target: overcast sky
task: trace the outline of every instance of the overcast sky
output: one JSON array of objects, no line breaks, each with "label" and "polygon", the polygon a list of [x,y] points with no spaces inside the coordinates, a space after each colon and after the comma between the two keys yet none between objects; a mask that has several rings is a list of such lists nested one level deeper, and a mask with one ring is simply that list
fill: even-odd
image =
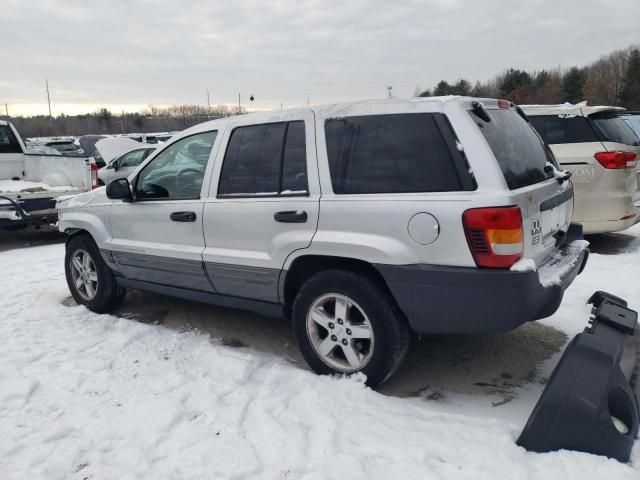
[{"label": "overcast sky", "polygon": [[384,97],[389,84],[395,96],[411,96],[417,85],[430,88],[441,79],[485,80],[508,67],[531,69],[588,64],[602,55],[640,41],[640,0],[429,0],[417,1],[337,0],[257,1],[252,0],[198,1],[104,0],[0,0],[0,104],[9,103],[9,114],[46,112],[45,78],[49,78],[54,114],[91,111],[100,106],[130,111],[154,105],[206,103],[206,89],[210,91],[212,104],[234,104],[240,91],[245,107],[250,94],[255,94],[254,108],[286,107],[314,104]]}]

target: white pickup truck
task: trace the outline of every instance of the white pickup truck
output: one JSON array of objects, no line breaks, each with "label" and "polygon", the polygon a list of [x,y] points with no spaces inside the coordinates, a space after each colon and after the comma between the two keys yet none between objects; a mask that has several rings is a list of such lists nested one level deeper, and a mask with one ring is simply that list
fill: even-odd
[{"label": "white pickup truck", "polygon": [[53,223],[57,222],[56,200],[63,196],[73,195],[96,188],[98,184],[97,167],[93,159],[60,155],[47,155],[30,153],[14,126],[9,122],[0,120],[0,229],[15,230],[31,224]]}]

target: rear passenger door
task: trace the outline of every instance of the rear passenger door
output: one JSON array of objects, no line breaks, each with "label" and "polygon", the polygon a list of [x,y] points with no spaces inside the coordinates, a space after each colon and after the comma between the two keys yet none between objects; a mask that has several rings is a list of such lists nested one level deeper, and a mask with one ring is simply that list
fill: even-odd
[{"label": "rear passenger door", "polygon": [[203,257],[207,273],[218,293],[273,302],[278,302],[278,278],[287,256],[296,250],[308,247],[316,230],[318,219],[320,192],[317,170],[313,112],[304,111],[298,115],[288,116],[286,121],[266,119],[262,122],[240,117],[226,131],[220,152],[221,161],[217,161],[203,215],[205,246]]}]

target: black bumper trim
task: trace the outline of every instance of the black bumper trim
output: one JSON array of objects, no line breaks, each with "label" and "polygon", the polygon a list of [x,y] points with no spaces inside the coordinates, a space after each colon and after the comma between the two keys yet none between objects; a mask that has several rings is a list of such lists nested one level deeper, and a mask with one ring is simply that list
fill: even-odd
[{"label": "black bumper trim", "polygon": [[584,268],[589,252],[585,249],[559,283],[545,286],[540,283],[538,272],[528,271],[493,270],[467,267],[449,267],[418,264],[408,265],[394,265],[378,264],[374,265],[386,282],[398,305],[405,315],[413,331],[419,334],[462,334],[493,333],[509,331],[526,322],[547,317],[556,312],[562,300],[564,291]]}]

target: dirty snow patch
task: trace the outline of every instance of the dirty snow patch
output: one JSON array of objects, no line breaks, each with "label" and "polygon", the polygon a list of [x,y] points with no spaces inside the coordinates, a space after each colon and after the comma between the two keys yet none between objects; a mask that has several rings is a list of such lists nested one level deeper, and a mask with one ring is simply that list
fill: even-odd
[{"label": "dirty snow patch", "polygon": [[72,186],[51,186],[46,183],[22,180],[0,180],[0,192],[7,193],[34,193],[47,191],[54,192],[61,192],[73,190],[77,190],[77,188]]}]

